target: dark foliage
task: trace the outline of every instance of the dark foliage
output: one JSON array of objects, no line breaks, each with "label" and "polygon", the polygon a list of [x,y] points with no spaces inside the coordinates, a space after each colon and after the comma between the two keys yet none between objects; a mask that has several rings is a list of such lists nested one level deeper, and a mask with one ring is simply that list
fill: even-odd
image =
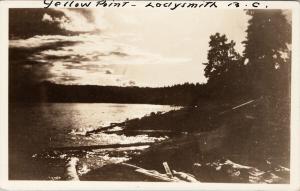
[{"label": "dark foliage", "polygon": [[201,101],[209,98],[204,84],[190,84],[176,85],[169,87],[158,88],[142,87],[128,87],[106,86],[82,85],[60,85],[45,81],[45,82],[39,84],[17,87],[19,86],[10,87],[10,95],[9,97],[11,102],[90,102],[113,103],[139,103],[160,104],[183,105],[197,105]]},{"label": "dark foliage", "polygon": [[243,42],[245,46],[244,55],[240,56],[234,49],[235,42],[226,42],[228,41],[225,35],[216,34],[211,36],[209,44],[210,48],[208,55],[208,63],[205,63],[205,75],[208,79],[208,89],[211,95],[228,96],[234,97],[244,95],[250,97],[268,96],[277,97],[289,97],[290,91],[290,81],[291,53],[288,46],[291,42],[291,27],[281,10],[248,10],[247,14],[251,16],[247,31],[246,41]]},{"label": "dark foliage", "polygon": [[235,44],[233,41],[227,42],[228,40],[225,35],[217,34],[210,36],[210,41],[209,43],[210,49],[208,52],[208,63],[204,63],[205,67],[205,75],[208,79],[208,84],[210,92],[213,96],[220,95],[225,95],[229,93],[231,96],[235,96],[237,94],[241,94],[241,89],[240,85],[241,85],[240,81],[243,68],[242,67],[242,59],[240,55],[236,52],[234,48]]},{"label": "dark foliage", "polygon": [[247,70],[246,81],[250,86],[250,90],[254,93],[259,94],[264,94],[273,95],[285,93],[286,95],[289,94],[290,74],[291,61],[290,58],[290,52],[287,45],[291,43],[291,26],[287,21],[281,10],[271,10],[267,11],[263,10],[248,10],[247,13],[251,17],[247,31],[247,38],[244,42],[245,47],[244,56],[247,60],[246,67]]}]

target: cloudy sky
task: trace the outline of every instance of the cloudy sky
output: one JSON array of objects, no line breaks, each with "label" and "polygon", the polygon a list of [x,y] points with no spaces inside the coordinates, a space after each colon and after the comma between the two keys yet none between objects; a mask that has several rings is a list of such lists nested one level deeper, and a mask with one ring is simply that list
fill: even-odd
[{"label": "cloudy sky", "polygon": [[10,38],[10,76],[12,80],[31,82],[46,80],[62,84],[81,84],[127,86],[145,86],[158,87],[184,83],[202,83],[206,82],[204,75],[202,62],[206,62],[209,36],[217,32],[226,34],[229,39],[235,41],[237,50],[242,52],[243,48],[241,42],[245,39],[248,17],[243,10],[189,10],[185,9],[174,11],[135,8],[133,9],[11,9],[9,22]]}]

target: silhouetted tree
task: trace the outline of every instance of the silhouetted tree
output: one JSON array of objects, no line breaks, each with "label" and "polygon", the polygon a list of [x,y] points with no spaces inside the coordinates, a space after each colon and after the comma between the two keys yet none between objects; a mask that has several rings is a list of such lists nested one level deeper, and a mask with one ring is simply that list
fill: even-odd
[{"label": "silhouetted tree", "polygon": [[[270,95],[274,93],[274,91],[278,90],[279,85],[288,86],[290,78],[285,76],[289,74],[290,63],[288,45],[291,41],[291,27],[281,10],[248,10],[247,14],[251,16],[248,27],[246,41],[243,42],[245,46],[244,54],[245,62],[247,69],[247,82],[250,86],[255,94],[266,94]],[[285,82],[281,81],[285,79]]]},{"label": "silhouetted tree", "polygon": [[210,41],[209,43],[210,49],[208,52],[208,63],[204,63],[205,67],[204,72],[205,70],[205,75],[208,79],[208,85],[220,91],[230,90],[228,88],[234,84],[238,78],[237,74],[240,71],[236,69],[240,67],[240,62],[241,58],[239,54],[234,50],[235,43],[232,41],[228,42],[228,40],[225,35],[221,35],[219,32],[214,35],[210,36]]}]

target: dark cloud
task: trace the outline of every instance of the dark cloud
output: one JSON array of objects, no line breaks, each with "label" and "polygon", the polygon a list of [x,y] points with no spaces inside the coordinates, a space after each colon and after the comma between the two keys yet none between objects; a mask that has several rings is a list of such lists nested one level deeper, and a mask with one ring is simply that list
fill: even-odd
[{"label": "dark cloud", "polygon": [[58,10],[50,9],[31,8],[29,9],[11,8],[13,9],[9,9],[9,38],[12,39],[27,38],[32,37],[36,35],[74,35],[79,34],[78,32],[68,31],[60,27],[58,22],[43,22],[42,20],[45,13],[53,17],[60,18],[64,17],[67,18],[63,12]]},{"label": "dark cloud", "polygon": [[[38,54],[39,52],[51,49],[52,50],[58,50],[62,48],[64,46],[68,46],[73,45],[80,42],[60,41],[62,42],[56,42],[45,44],[39,47],[25,48],[27,47],[15,47],[9,48],[9,61],[10,75],[15,79],[9,78],[14,82],[20,80],[23,84],[23,78],[21,72],[30,73],[31,71],[31,77],[29,74],[26,78],[31,80],[28,80],[28,83],[40,81],[45,79],[50,76],[49,71],[49,70],[52,66],[53,65],[51,61],[47,60],[44,61],[46,62],[38,61],[37,60],[32,58],[33,56]],[[32,68],[29,71],[28,68]],[[39,74],[43,74],[44,75],[39,75]],[[38,68],[40,67],[41,69]]]},{"label": "dark cloud", "polygon": [[9,50],[9,59],[12,60],[20,59],[22,60],[27,59],[31,56],[39,53],[46,50],[61,50],[63,47],[72,46],[76,44],[81,43],[80,41],[57,41],[55,42],[45,43],[40,46],[36,47],[10,47]]},{"label": "dark cloud", "polygon": [[50,69],[53,65],[51,61],[45,59],[45,62],[39,61],[32,59],[33,56],[43,51],[48,50],[59,50],[66,46],[71,46],[81,42],[65,41],[61,41],[57,42],[53,42],[44,44],[38,47],[9,47],[9,82],[12,86],[16,86],[16,84],[33,84],[55,76],[49,72]]},{"label": "dark cloud", "polygon": [[39,82],[50,78],[55,76],[55,75],[49,72],[49,67],[50,69],[51,65],[42,65],[41,63],[38,65],[20,65],[20,61],[10,61],[9,70],[9,85],[10,87],[14,87],[30,85],[35,84]]},{"label": "dark cloud", "polygon": [[111,70],[107,70],[106,69],[105,74],[112,74],[112,71]]},{"label": "dark cloud", "polygon": [[[105,64],[109,58],[116,59],[128,56],[122,49],[114,46],[109,50],[105,49],[101,50],[97,49],[89,51],[84,48],[81,50],[77,44],[81,43],[86,44],[86,39],[84,37],[91,35],[99,29],[93,29],[93,25],[86,25],[91,26],[88,32],[74,32],[74,31],[85,30],[76,25],[72,27],[75,22],[74,18],[80,17],[85,22],[94,24],[95,20],[94,16],[90,10],[84,9],[70,9],[66,10],[52,9],[25,9],[9,9],[9,37],[10,41],[9,54],[9,82],[11,86],[15,86],[21,84],[29,85],[46,80],[53,80],[59,82],[74,82],[82,80],[85,77],[79,78],[76,70],[81,70],[90,74],[93,78],[97,78],[96,73],[102,74],[112,75],[113,71]],[[79,13],[80,15],[70,13]],[[94,38],[89,40],[93,42]],[[80,35],[84,33],[86,35]],[[72,31],[65,30],[68,29]]]},{"label": "dark cloud", "polygon": [[129,55],[123,52],[116,51],[112,51],[110,54],[110,55],[114,55],[122,57],[128,56]]},{"label": "dark cloud", "polygon": [[80,64],[82,62],[87,61],[91,61],[91,59],[83,55],[80,55],[72,54],[70,55],[61,55],[63,56],[55,55],[46,55],[44,56],[42,55],[45,60],[54,61],[60,61],[69,62],[75,64]]},{"label": "dark cloud", "polygon": [[77,69],[82,70],[95,71],[99,71],[100,68],[99,65],[95,64],[91,64],[79,65],[75,65],[71,63],[69,64],[64,64],[62,65],[66,68],[64,69]]},{"label": "dark cloud", "polygon": [[47,55],[43,57],[47,60],[53,61],[60,60],[68,60],[72,59],[73,56],[71,55],[65,55],[61,56],[55,55]]}]

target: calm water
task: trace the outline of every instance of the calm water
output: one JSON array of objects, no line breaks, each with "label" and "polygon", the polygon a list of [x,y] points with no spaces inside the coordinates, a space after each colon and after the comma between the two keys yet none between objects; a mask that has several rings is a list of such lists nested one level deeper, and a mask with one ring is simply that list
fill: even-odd
[{"label": "calm water", "polygon": [[135,147],[123,149],[100,149],[87,152],[43,152],[48,148],[70,146],[105,145],[108,144],[124,144],[140,142],[152,142],[165,140],[168,137],[150,137],[146,135],[130,136],[100,133],[89,137],[85,136],[85,132],[91,130],[117,122],[122,122],[128,119],[139,118],[152,112],[165,112],[178,108],[170,106],[138,104],[111,104],[95,103],[91,104],[79,103],[47,103],[43,104],[35,104],[11,105],[9,113],[9,175],[10,179],[26,179],[59,180],[63,173],[66,160],[70,157],[74,156],[80,158],[79,173],[85,173],[92,169],[100,167],[106,164],[120,162],[128,160],[132,155],[137,154],[148,146]]}]

